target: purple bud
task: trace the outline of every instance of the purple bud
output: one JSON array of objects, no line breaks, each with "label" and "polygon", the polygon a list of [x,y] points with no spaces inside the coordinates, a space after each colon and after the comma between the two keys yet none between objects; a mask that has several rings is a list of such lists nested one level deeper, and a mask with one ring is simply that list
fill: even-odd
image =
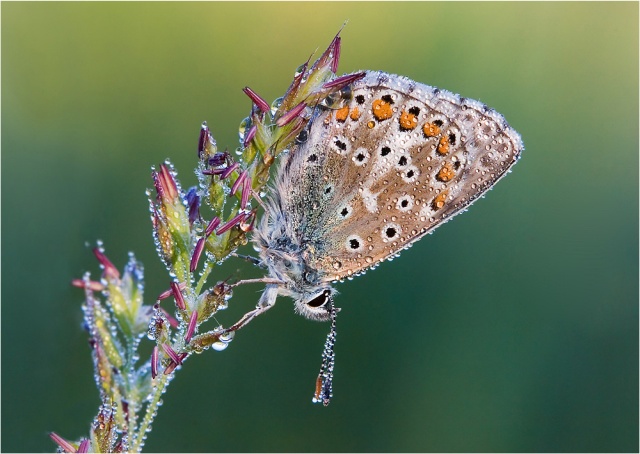
[{"label": "purple bud", "polygon": [[226,168],[217,168],[213,169],[206,169],[201,172],[205,175],[220,175],[225,172]]},{"label": "purple bud", "polygon": [[204,248],[206,239],[207,238],[203,237],[198,240],[198,241],[194,249],[193,255],[192,255],[190,263],[190,272],[194,272],[197,267],[199,260]]},{"label": "purple bud", "polygon": [[247,215],[248,214],[243,212],[238,214],[233,218],[225,224],[219,228],[216,232],[217,235],[220,235],[231,229],[233,227],[242,221]]},{"label": "purple bud", "polygon": [[257,127],[256,125],[252,125],[247,132],[244,138],[243,142],[243,146],[246,148],[251,142],[255,136],[257,132]]},{"label": "purple bud", "polygon": [[205,149],[205,143],[208,138],[209,134],[209,130],[206,122],[203,122],[201,126],[198,145],[198,155],[201,160],[202,156],[202,155]]},{"label": "purple bud", "polygon": [[191,316],[187,329],[185,336],[185,343],[189,343],[194,333],[196,328],[198,315],[197,311],[194,311],[191,315]]},{"label": "purple bud", "polygon": [[246,206],[250,196],[252,188],[252,184],[251,179],[247,177],[247,178],[244,179],[240,205],[240,208],[244,210]]},{"label": "purple bud", "polygon": [[176,303],[177,307],[181,310],[185,310],[187,308],[186,307],[183,296],[180,290],[179,285],[179,284],[175,282],[171,282],[172,293],[173,293]]},{"label": "purple bud", "polygon": [[233,184],[230,190],[230,194],[234,196],[235,193],[242,184],[245,179],[247,175],[247,174],[246,170],[240,173],[238,177]]},{"label": "purple bud", "polygon": [[157,370],[158,362],[158,347],[159,346],[155,345],[152,351],[151,358],[151,374],[153,379],[157,378],[158,372],[158,368]]},{"label": "purple bud", "polygon": [[189,189],[186,195],[186,201],[188,206],[189,212],[189,219],[190,225],[198,219],[199,215],[200,198],[197,193],[197,188],[194,186]]},{"label": "purple bud", "polygon": [[65,452],[70,453],[74,453],[76,452],[76,448],[69,442],[54,432],[52,432],[49,434],[52,440],[62,448]]},{"label": "purple bud", "polygon": [[103,272],[105,276],[110,277],[116,279],[120,279],[120,273],[110,260],[106,256],[101,249],[97,247],[93,249],[94,254],[100,263],[103,267]]},{"label": "purple bud", "polygon": [[231,157],[229,153],[225,151],[226,152],[219,152],[215,153],[212,157],[208,159],[208,164],[215,167],[219,166],[223,164],[228,161]]},{"label": "purple bud", "polygon": [[266,113],[270,111],[270,108],[267,102],[251,89],[248,87],[244,87],[243,91],[261,111]]},{"label": "purple bud", "polygon": [[227,167],[220,175],[220,179],[225,179],[230,175],[239,167],[239,163],[235,162],[234,163]]},{"label": "purple bud", "polygon": [[87,453],[88,451],[89,446],[90,442],[89,439],[82,439],[82,440],[79,445],[77,452],[78,453]]},{"label": "purple bud", "polygon": [[282,127],[288,124],[294,119],[299,116],[302,111],[306,108],[306,103],[302,102],[281,116],[276,122],[277,126]]},{"label": "purple bud", "polygon": [[102,283],[95,281],[89,281],[91,280],[86,281],[83,279],[75,279],[71,281],[72,286],[80,288],[88,289],[92,291],[101,291],[105,289],[105,287]]},{"label": "purple bud", "polygon": [[335,88],[340,89],[364,77],[367,73],[361,72],[339,77],[323,84],[323,88],[328,89]]},{"label": "purple bud", "polygon": [[207,227],[205,231],[205,236],[207,237],[213,233],[213,232],[218,226],[221,222],[220,217],[219,219],[216,215],[211,221]]},{"label": "purple bud", "polygon": [[331,63],[331,70],[334,74],[338,72],[337,71],[340,55],[341,47],[341,38],[337,35],[333,43],[333,59]]},{"label": "purple bud", "polygon": [[171,360],[177,364],[181,364],[181,361],[177,353],[173,349],[170,345],[166,344],[161,344],[161,346],[166,354],[171,358]]},{"label": "purple bud", "polygon": [[[155,300],[160,301],[167,298],[173,294],[173,290],[170,286],[170,288],[161,293]],[[181,283],[177,286],[180,290],[184,290],[186,287],[186,283]]]}]

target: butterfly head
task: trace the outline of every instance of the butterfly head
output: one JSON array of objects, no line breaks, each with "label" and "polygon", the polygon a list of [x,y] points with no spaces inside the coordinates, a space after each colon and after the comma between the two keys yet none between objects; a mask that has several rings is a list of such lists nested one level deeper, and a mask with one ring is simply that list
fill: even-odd
[{"label": "butterfly head", "polygon": [[311,320],[320,321],[329,321],[333,299],[336,291],[320,279],[318,272],[310,268],[299,254],[285,254],[272,250],[269,263],[270,274],[280,279],[284,282],[279,291],[280,294],[293,298],[295,312]]}]

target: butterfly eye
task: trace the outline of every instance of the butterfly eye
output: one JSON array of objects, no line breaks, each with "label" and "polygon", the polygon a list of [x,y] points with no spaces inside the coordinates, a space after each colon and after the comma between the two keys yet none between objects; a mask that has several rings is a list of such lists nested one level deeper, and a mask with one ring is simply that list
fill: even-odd
[{"label": "butterfly eye", "polygon": [[307,305],[311,307],[316,308],[320,307],[326,304],[329,300],[330,294],[330,290],[326,290],[311,300],[306,303]]}]

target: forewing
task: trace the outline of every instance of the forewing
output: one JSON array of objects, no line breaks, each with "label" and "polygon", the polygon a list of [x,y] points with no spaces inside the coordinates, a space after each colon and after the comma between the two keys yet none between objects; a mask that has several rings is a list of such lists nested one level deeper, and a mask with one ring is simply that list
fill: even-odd
[{"label": "forewing", "polygon": [[307,141],[295,148],[280,172],[280,191],[284,196],[284,210],[291,219],[290,225],[306,247],[308,264],[321,272],[323,280],[333,281],[357,274],[394,255],[465,208],[494,185],[518,159],[523,148],[520,137],[497,112],[478,102],[401,77],[378,72],[368,72],[366,77],[353,85],[351,98],[342,108],[322,111],[310,126]]}]

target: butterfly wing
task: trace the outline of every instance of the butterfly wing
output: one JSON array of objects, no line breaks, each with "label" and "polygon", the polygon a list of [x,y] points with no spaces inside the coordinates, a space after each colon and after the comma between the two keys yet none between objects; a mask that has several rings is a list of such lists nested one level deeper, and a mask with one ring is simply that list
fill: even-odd
[{"label": "butterfly wing", "polygon": [[523,148],[520,137],[497,112],[478,102],[398,76],[369,71],[365,77],[353,84],[351,100],[339,109],[321,111],[310,125],[307,141],[295,147],[280,169],[277,192],[281,194],[282,212],[287,214],[288,234],[302,246],[308,266],[318,271],[324,282],[339,280],[359,273],[396,254],[464,209],[493,186],[518,159]]}]

